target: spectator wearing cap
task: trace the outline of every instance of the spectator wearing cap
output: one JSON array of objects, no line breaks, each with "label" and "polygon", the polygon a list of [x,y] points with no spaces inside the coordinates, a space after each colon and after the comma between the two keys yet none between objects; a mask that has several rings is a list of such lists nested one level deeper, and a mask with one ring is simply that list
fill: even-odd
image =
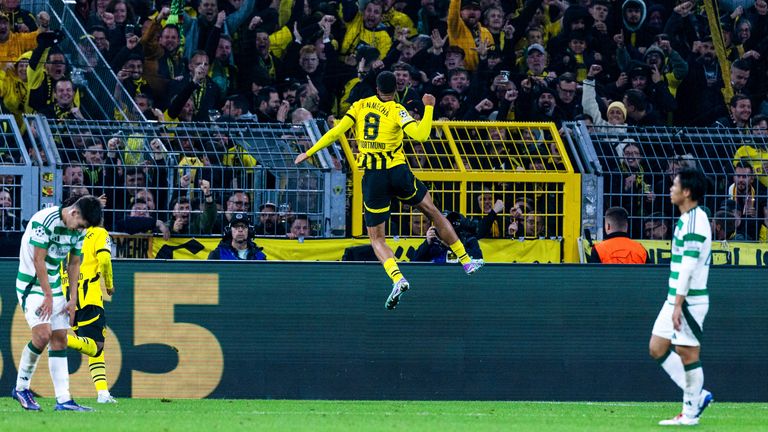
[{"label": "spectator wearing cap", "polygon": [[262,251],[263,248],[258,247],[252,240],[254,233],[250,218],[246,213],[235,213],[227,226],[224,236],[217,247],[208,255],[208,260],[266,260],[266,256]]},{"label": "spectator wearing cap", "polygon": [[639,90],[645,94],[651,111],[657,112],[662,120],[666,120],[668,114],[674,111],[677,106],[676,100],[672,95],[657,65],[652,68],[645,63],[635,62],[631,62],[631,68],[628,73],[628,88]]},{"label": "spectator wearing cap", "polygon": [[611,102],[607,107],[605,119],[601,113],[597,99],[596,84],[596,78],[603,70],[601,65],[597,64],[593,64],[590,68],[582,87],[582,104],[584,114],[589,115],[598,132],[607,133],[625,134],[627,126],[626,121],[627,115],[627,111],[623,103],[618,101]]},{"label": "spectator wearing cap", "polygon": [[383,0],[372,0],[367,2],[362,0],[360,9],[348,20],[346,20],[347,29],[341,45],[340,54],[347,57],[353,55],[358,46],[361,42],[377,49],[379,54],[378,60],[383,59],[390,49],[392,45],[392,38],[389,33],[389,27],[383,22],[384,4],[387,3]]},{"label": "spectator wearing cap", "polygon": [[435,117],[441,120],[458,120],[462,118],[465,110],[462,106],[461,101],[461,96],[456,90],[449,88],[442,91],[437,101],[437,107]]},{"label": "spectator wearing cap", "polygon": [[13,24],[10,20],[9,16],[4,13],[0,12],[0,64],[12,63],[16,61],[20,55],[27,51],[33,50],[38,44],[37,39],[39,33],[48,31],[48,27],[50,18],[44,10],[38,14],[39,28],[37,32],[19,33],[13,31]]},{"label": "spectator wearing cap", "polygon": [[[648,65],[651,71],[652,77],[657,69],[660,74],[661,78],[667,86],[671,95],[676,96],[677,89],[682,81],[688,74],[688,64],[677,51],[672,48],[671,43],[667,35],[663,34],[657,36],[656,42],[647,49],[643,56],[644,63]],[[628,68],[631,62],[629,52],[624,48],[617,49],[617,62],[620,68],[624,69]]]},{"label": "spectator wearing cap", "polygon": [[0,12],[7,16],[14,32],[19,33],[35,32],[38,27],[36,21],[36,17],[31,12],[20,7],[20,0],[3,0],[0,8]]},{"label": "spectator wearing cap", "polygon": [[526,49],[522,71],[525,76],[533,78],[540,83],[547,85],[544,81],[549,79],[550,72],[547,69],[548,54],[543,45],[537,43],[533,43]]},{"label": "spectator wearing cap", "polygon": [[466,69],[473,71],[477,68],[479,61],[477,52],[478,46],[476,41],[481,41],[487,46],[493,46],[493,37],[489,31],[480,23],[481,15],[481,9],[479,0],[450,0],[447,18],[448,26],[448,38],[451,45],[455,45],[461,47],[466,53],[465,63]]},{"label": "spectator wearing cap", "polygon": [[272,236],[276,235],[280,236],[286,234],[286,220],[278,220],[277,205],[270,202],[266,202],[259,207],[259,223],[254,227],[254,235],[265,235]]}]

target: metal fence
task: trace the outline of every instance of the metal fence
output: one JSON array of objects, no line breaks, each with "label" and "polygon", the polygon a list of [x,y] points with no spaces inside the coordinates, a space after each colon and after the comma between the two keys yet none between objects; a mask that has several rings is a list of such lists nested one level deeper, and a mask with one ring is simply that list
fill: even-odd
[{"label": "metal fence", "polygon": [[10,233],[17,233],[23,231],[24,227],[23,222],[29,219],[35,212],[38,204],[37,195],[28,193],[39,188],[39,167],[41,161],[35,151],[29,152],[22,138],[13,116],[7,115],[0,115],[0,238],[4,237]]},{"label": "metal fence", "polygon": [[117,78],[114,72],[99,51],[73,12],[74,2],[62,0],[51,0],[42,5],[33,2],[29,6],[34,13],[45,9],[51,16],[51,29],[61,30],[66,37],[58,43],[67,58],[68,73],[80,94],[80,109],[87,118],[105,120],[114,119],[145,120],[145,118],[131,97]]},{"label": "metal fence", "polygon": [[[408,164],[418,178],[426,183],[438,208],[448,211],[456,211],[466,216],[468,229],[483,237],[521,239],[555,238],[564,240],[564,260],[577,261],[576,241],[579,230],[579,214],[580,184],[564,145],[553,124],[544,123],[477,122],[435,122],[432,135],[428,141],[421,143],[405,139],[404,148]],[[428,221],[416,210],[394,202],[389,234],[395,236],[423,236],[428,228]],[[364,172],[356,167],[352,167],[352,201],[351,222],[353,235],[363,235],[362,177]],[[353,136],[341,139],[347,160],[354,161],[357,155],[356,143]],[[495,205],[498,211],[492,211]]]},{"label": "metal fence", "polygon": [[[671,238],[679,211],[669,200],[669,189],[678,170],[686,166],[698,167],[707,175],[711,183],[710,191],[702,204],[710,211],[713,222],[713,240],[736,241],[766,240],[768,229],[768,131],[759,127],[751,130],[716,128],[670,128],[662,127],[589,129],[585,124],[565,124],[570,136],[577,143],[580,155],[585,161],[585,173],[600,177],[601,183],[593,196],[584,191],[584,199],[594,203],[599,213],[612,206],[623,206],[630,215],[629,233],[633,238],[664,240]],[[601,237],[602,224],[594,231]]]},{"label": "metal fence", "polygon": [[312,136],[320,136],[317,124],[310,122],[301,125],[248,123],[165,123],[98,121],[49,121],[39,116],[27,117],[33,143],[45,153],[56,181],[50,192],[57,203],[74,194],[87,193],[107,195],[108,203],[105,218],[105,226],[112,231],[133,233],[146,232],[165,233],[163,222],[172,235],[220,235],[234,212],[246,212],[251,215],[258,235],[284,236],[290,233],[293,220],[307,218],[311,236],[336,237],[345,235],[345,210],[344,174],[332,166],[334,156],[326,151],[314,158],[311,164],[296,167],[293,163],[295,156],[312,145]]}]

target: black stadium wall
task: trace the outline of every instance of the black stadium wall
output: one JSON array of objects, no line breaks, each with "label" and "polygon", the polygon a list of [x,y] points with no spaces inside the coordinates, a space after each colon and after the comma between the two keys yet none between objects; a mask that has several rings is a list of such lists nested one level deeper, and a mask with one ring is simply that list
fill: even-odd
[{"label": "black stadium wall", "polygon": [[[471,400],[680,400],[680,392],[646,352],[653,321],[666,296],[668,268],[663,266],[489,265],[477,274],[467,278],[457,265],[404,264],[402,268],[413,286],[395,312],[383,308],[391,284],[380,266],[374,264],[269,262],[255,263],[221,263],[136,260],[114,262],[116,294],[107,305],[109,328],[106,351],[108,374],[114,395],[125,397]],[[710,273],[711,308],[705,325],[702,358],[707,386],[720,401],[768,401],[768,286],[765,269],[716,267]],[[30,334],[14,293],[17,260],[0,261],[3,287],[0,308],[0,389],[10,389],[15,381],[16,363]],[[83,397],[94,395],[86,360],[70,353],[73,394]],[[31,387],[42,395],[51,395],[50,378],[43,358]]]}]

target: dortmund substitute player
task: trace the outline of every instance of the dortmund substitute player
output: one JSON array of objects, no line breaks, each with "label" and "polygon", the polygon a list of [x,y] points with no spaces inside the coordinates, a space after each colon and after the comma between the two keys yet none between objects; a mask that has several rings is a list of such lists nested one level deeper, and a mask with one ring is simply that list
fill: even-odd
[{"label": "dortmund substitute player", "polygon": [[[77,293],[75,323],[73,327],[76,336],[68,335],[67,340],[67,347],[83,353],[89,357],[88,361],[91,376],[97,391],[97,403],[114,403],[118,402],[110,394],[106,377],[106,370],[103,350],[106,331],[106,323],[101,285],[103,280],[107,294],[111,296],[114,291],[112,272],[111,255],[112,244],[108,233],[102,226],[94,226],[87,229],[82,251],[83,256]],[[62,284],[68,296],[72,297],[74,293],[69,291],[69,280],[62,277]]]},{"label": "dortmund substitute player", "polygon": [[377,95],[356,101],[336,126],[329,131],[308,151],[297,156],[295,163],[300,163],[335,141],[353,126],[359,152],[357,165],[365,170],[362,182],[366,224],[371,243],[378,259],[393,282],[393,289],[385,304],[387,309],[394,309],[403,293],[409,288],[409,283],[399,270],[392,251],[385,242],[385,223],[389,220],[391,201],[395,198],[418,209],[432,221],[438,232],[439,237],[446,242],[459,259],[466,273],[470,275],[482,267],[484,261],[471,259],[450,223],[435,206],[425,185],[415,177],[406,164],[403,148],[403,131],[417,141],[423,142],[430,136],[435,97],[426,93],[422,99],[425,106],[424,115],[420,123],[413,119],[405,108],[394,100],[396,80],[392,72],[380,72],[376,79]]},{"label": "dortmund substitute player", "polygon": [[40,407],[30,390],[30,383],[42,351],[49,345],[49,370],[53,383],[56,400],[55,411],[92,411],[87,407],[79,406],[72,398],[69,391],[69,373],[66,353],[67,343],[67,330],[74,315],[75,300],[66,301],[62,291],[59,268],[69,253],[72,252],[67,266],[68,276],[76,281],[79,277],[82,246],[86,228],[98,224],[102,218],[102,205],[94,196],[85,196],[68,206],[46,208],[34,214],[25,228],[19,255],[20,262],[16,283],[17,296],[24,315],[32,331],[32,339],[23,350],[18,369],[16,384],[12,391],[12,397],[18,401],[24,409],[38,411]]},{"label": "dortmund substitute player", "polygon": [[[693,168],[685,168],[677,174],[670,189],[670,201],[679,208],[681,215],[674,230],[668,295],[654,324],[649,345],[650,353],[684,392],[682,413],[671,419],[661,421],[659,425],[697,425],[701,415],[713,398],[710,392],[703,389],[704,373],[699,359],[703,325],[709,306],[707,286],[709,268],[711,261],[711,227],[705,211],[697,205],[703,200],[706,190],[707,180],[703,173]],[[676,350],[671,350],[673,344]]]}]

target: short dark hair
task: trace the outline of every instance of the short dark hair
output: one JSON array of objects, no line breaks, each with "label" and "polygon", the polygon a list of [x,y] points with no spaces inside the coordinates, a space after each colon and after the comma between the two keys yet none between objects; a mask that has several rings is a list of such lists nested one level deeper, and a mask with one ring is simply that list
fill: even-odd
[{"label": "short dark hair", "polygon": [[74,204],[89,227],[94,226],[98,226],[102,220],[102,207],[99,199],[91,195],[85,195],[87,196],[80,197]]},{"label": "short dark hair", "polygon": [[732,64],[732,68],[738,69],[743,71],[747,71],[747,72],[751,71],[751,67],[749,61],[742,59],[736,59]]},{"label": "short dark hair", "polygon": [[636,89],[629,89],[625,94],[628,104],[632,106],[639,111],[645,111],[647,108],[647,98],[644,93],[640,90]]},{"label": "short dark hair", "polygon": [[696,168],[690,167],[684,167],[677,173],[682,191],[683,190],[688,189],[690,192],[690,199],[697,202],[703,199],[707,191],[709,182],[703,172]]},{"label": "short dark hair", "polygon": [[735,108],[738,104],[739,101],[746,100],[751,100],[747,95],[743,94],[736,94],[731,98],[730,103],[730,107],[734,107]]},{"label": "short dark hair", "polygon": [[247,100],[244,96],[240,95],[233,95],[235,96],[230,96],[227,100],[232,102],[232,103],[236,108],[241,110],[244,112],[248,112],[249,108],[249,104]]},{"label": "short dark hair", "polygon": [[396,80],[395,76],[392,72],[388,71],[384,71],[379,73],[376,79],[376,86],[379,92],[383,94],[393,94],[396,90]]},{"label": "short dark hair", "polygon": [[627,210],[622,207],[610,207],[606,212],[604,217],[606,221],[617,228],[621,231],[626,231],[628,224],[628,214]]},{"label": "short dark hair", "polygon": [[308,215],[308,214],[303,213],[299,213],[294,216],[291,222],[291,227],[295,221],[298,220],[306,220],[309,226],[310,223],[311,225],[311,221]]},{"label": "short dark hair", "polygon": [[257,108],[263,102],[268,103],[271,97],[272,92],[273,93],[279,94],[278,90],[274,87],[270,86],[265,86],[258,91],[257,98]]}]

